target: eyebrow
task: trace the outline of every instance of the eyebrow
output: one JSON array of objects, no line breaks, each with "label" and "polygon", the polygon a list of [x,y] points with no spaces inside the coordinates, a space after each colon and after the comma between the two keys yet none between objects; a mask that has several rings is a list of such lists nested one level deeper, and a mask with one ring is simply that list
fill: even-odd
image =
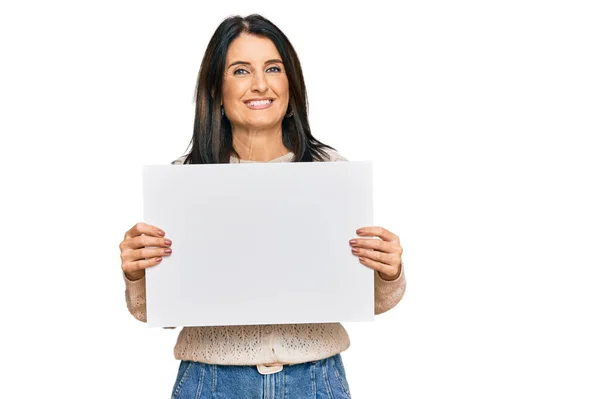
[{"label": "eyebrow", "polygon": [[[228,69],[235,65],[251,65],[249,62],[245,61],[236,61],[232,63],[226,68]],[[283,62],[279,59],[272,59],[265,61],[265,63],[263,64],[278,63],[283,64]]]}]

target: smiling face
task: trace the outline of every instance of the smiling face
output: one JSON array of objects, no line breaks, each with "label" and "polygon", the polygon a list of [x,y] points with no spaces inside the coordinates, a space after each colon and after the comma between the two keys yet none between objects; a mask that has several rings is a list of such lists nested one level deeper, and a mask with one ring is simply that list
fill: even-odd
[{"label": "smiling face", "polygon": [[266,38],[243,33],[232,42],[227,51],[223,85],[223,104],[226,115],[232,125],[234,130],[239,129],[249,130],[271,128],[280,126],[288,107],[289,97],[289,88],[288,81],[281,57],[272,41]]}]

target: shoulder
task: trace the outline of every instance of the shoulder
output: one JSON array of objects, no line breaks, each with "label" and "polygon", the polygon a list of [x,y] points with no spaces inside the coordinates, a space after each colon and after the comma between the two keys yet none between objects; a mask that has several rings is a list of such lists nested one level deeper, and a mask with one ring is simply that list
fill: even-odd
[{"label": "shoulder", "polygon": [[323,148],[326,153],[328,157],[328,162],[329,162],[349,161],[348,160],[340,154],[335,150],[328,148]]},{"label": "shoulder", "polygon": [[184,155],[171,162],[172,165],[179,165],[183,164],[187,156],[188,155]]}]

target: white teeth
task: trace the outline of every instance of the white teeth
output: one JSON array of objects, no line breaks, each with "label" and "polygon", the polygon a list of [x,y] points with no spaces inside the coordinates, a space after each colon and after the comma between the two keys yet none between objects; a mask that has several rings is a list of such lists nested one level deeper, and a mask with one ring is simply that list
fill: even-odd
[{"label": "white teeth", "polygon": [[246,103],[250,106],[260,106],[269,104],[273,101],[271,100],[261,100],[259,101],[250,101]]}]

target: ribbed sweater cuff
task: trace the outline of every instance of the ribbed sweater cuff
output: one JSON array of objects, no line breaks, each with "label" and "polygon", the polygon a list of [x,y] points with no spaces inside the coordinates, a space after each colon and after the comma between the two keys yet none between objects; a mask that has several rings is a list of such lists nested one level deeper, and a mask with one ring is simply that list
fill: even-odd
[{"label": "ribbed sweater cuff", "polygon": [[385,280],[375,270],[375,282],[374,286],[375,292],[375,314],[379,314],[388,311],[400,302],[404,294],[406,285],[405,272],[405,266],[403,263],[400,275],[394,280],[389,281]]},{"label": "ribbed sweater cuff", "polygon": [[396,290],[401,283],[404,278],[404,265],[402,265],[401,272],[397,278],[393,280],[384,280],[377,271],[375,274],[377,281],[377,285],[380,289],[380,291],[387,293],[391,293]]},{"label": "ribbed sweater cuff", "polygon": [[127,291],[130,297],[134,298],[143,297],[145,298],[146,292],[145,276],[140,279],[133,281],[127,278],[124,272],[122,272],[123,278],[125,282]]}]

